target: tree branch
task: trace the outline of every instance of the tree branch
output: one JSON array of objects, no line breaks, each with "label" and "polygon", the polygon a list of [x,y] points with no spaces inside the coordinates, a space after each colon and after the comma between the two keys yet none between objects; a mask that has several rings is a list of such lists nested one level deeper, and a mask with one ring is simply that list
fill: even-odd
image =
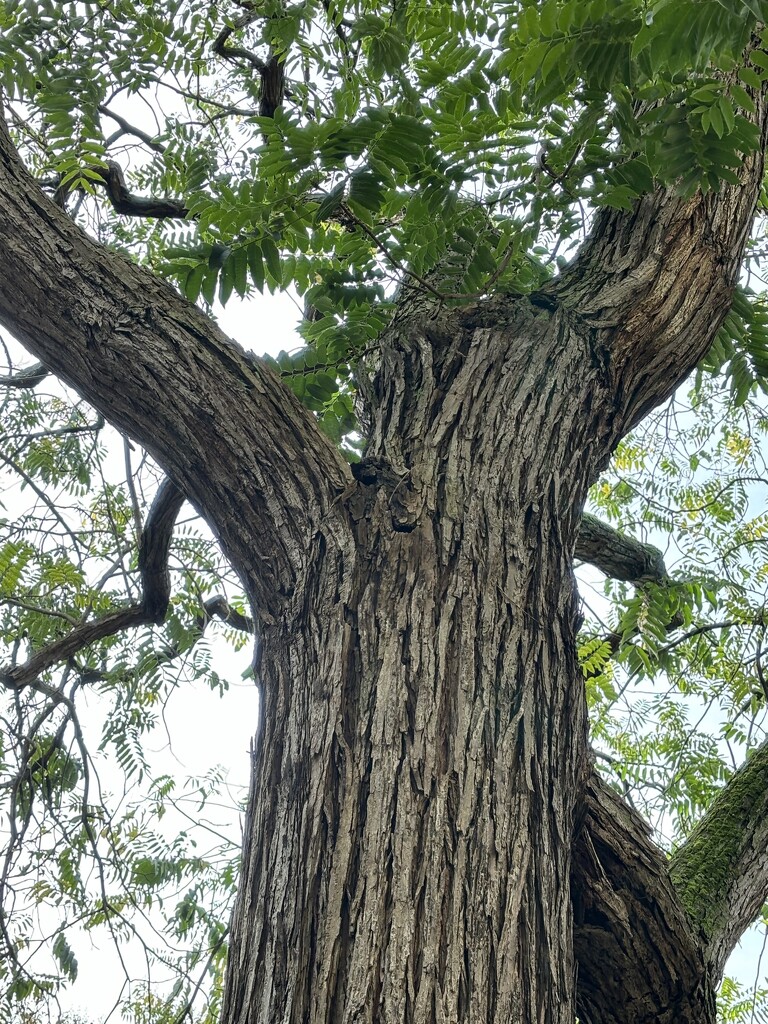
[{"label": "tree branch", "polygon": [[[590,236],[563,275],[542,289],[542,295],[553,299],[565,320],[572,317],[593,332],[592,349],[596,364],[604,367],[607,393],[613,400],[613,416],[605,428],[615,443],[650,410],[670,395],[693,366],[705,355],[730,306],[763,180],[768,129],[767,82],[758,89],[748,89],[756,111],[747,115],[758,128],[757,150],[747,154],[736,172],[740,183],[685,198],[670,186],[641,197],[630,212],[605,209],[596,215]],[[757,36],[744,54],[743,65],[749,66],[751,53],[762,46]],[[728,74],[736,82],[738,67]]]},{"label": "tree branch", "polygon": [[721,790],[706,813],[685,842],[673,855],[670,862],[670,874],[687,912],[706,938],[705,955],[715,975],[719,977],[730,953],[745,930],[755,919],[768,895],[768,742],[764,742]]},{"label": "tree branch", "polygon": [[106,104],[99,104],[98,111],[113,120],[118,124],[121,134],[130,134],[141,140],[147,147],[161,154],[165,152],[166,147],[152,136],[130,123],[126,119],[112,111]]},{"label": "tree branch", "polygon": [[[622,1024],[629,1019],[647,1024],[696,1024],[714,1018],[714,1008],[705,1004],[712,987],[703,983],[708,973],[696,936],[669,876],[667,860],[651,839],[648,825],[594,772],[585,790],[582,806],[583,820],[573,849],[572,888],[574,907],[574,948],[578,964],[577,1007],[579,1018],[587,1024]],[[676,994],[670,1003],[670,991]]]},{"label": "tree branch", "polygon": [[276,109],[283,104],[285,94],[284,61],[270,49],[270,56],[265,62],[256,54],[242,47],[227,44],[234,31],[247,27],[264,15],[260,12],[249,9],[237,18],[232,26],[225,26],[214,41],[213,46],[214,53],[231,62],[239,63],[246,61],[259,76],[260,87],[259,100],[259,116],[272,117]]},{"label": "tree branch", "polygon": [[252,634],[255,632],[255,625],[252,619],[233,609],[223,595],[215,595],[203,601],[203,616],[197,621],[202,633],[208,621],[214,618],[218,618],[234,629]]},{"label": "tree branch", "polygon": [[0,683],[11,688],[19,689],[31,683],[43,672],[57,662],[65,661],[90,644],[128,628],[153,623],[160,623],[164,620],[170,596],[170,578],[168,570],[168,558],[174,524],[184,499],[182,492],[169,480],[165,480],[159,489],[149,513],[140,542],[138,563],[143,585],[143,601],[129,607],[114,610],[93,621],[81,623],[65,635],[40,649],[22,665],[0,668]]},{"label": "tree branch", "polygon": [[228,42],[234,32],[247,27],[262,17],[260,13],[249,8],[246,12],[238,16],[231,25],[224,26],[213,43],[213,52],[228,60],[237,62],[244,61],[250,65],[257,73],[262,74],[265,69],[265,63],[260,57],[242,47],[229,45]]},{"label": "tree branch", "polygon": [[141,197],[130,192],[127,188],[122,170],[116,162],[108,161],[106,167],[95,166],[91,168],[100,175],[111,203],[117,213],[124,215],[162,219],[169,218],[186,218],[188,214],[187,206],[180,200],[152,197]]},{"label": "tree branch", "polygon": [[661,551],[652,545],[640,542],[615,529],[592,515],[585,512],[582,517],[576,544],[575,556],[580,560],[592,564],[609,577],[637,584],[648,582],[663,582],[668,576]]},{"label": "tree branch", "polygon": [[[343,512],[336,500],[352,481],[343,458],[320,431],[314,418],[262,362],[229,340],[209,318],[149,272],[92,241],[42,192],[23,168],[3,123],[0,127],[0,256],[5,270],[0,278],[0,319],[26,347],[118,427],[142,445],[168,471],[217,534],[227,557],[237,566],[264,616],[278,615],[293,592],[318,531],[339,530]],[[241,479],[243,489],[231,485]]]},{"label": "tree branch", "polygon": [[48,369],[40,361],[31,366],[23,369],[14,374],[0,378],[0,386],[21,389],[31,389],[35,387],[45,379],[49,373]]}]

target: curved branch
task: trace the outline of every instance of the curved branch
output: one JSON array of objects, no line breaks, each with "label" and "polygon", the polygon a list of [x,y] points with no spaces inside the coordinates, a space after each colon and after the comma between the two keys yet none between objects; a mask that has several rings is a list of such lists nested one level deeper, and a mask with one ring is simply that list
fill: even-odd
[{"label": "curved branch", "polygon": [[151,507],[140,539],[138,561],[143,587],[142,607],[151,622],[159,624],[164,620],[170,598],[171,585],[168,562],[174,524],[185,499],[184,493],[167,477],[160,486]]},{"label": "curved branch", "polygon": [[263,16],[249,8],[245,13],[237,17],[232,24],[224,27],[213,42],[213,52],[229,61],[245,61],[260,75],[265,69],[265,63],[260,57],[242,47],[229,45],[228,42],[234,32],[247,27]]},{"label": "curved branch", "polygon": [[348,467],[309,413],[260,360],[248,355],[198,309],[149,272],[90,240],[37,186],[21,164],[5,128],[0,123],[0,256],[5,270],[0,277],[0,318],[18,340],[119,428],[141,444],[168,472],[215,531],[228,558],[241,574],[252,598],[269,617],[280,613],[301,577],[311,542],[317,533],[345,529],[336,499],[352,483]]},{"label": "curved branch", "polygon": [[670,864],[671,877],[690,917],[706,937],[705,955],[715,975],[719,977],[730,953],[745,930],[755,919],[768,895],[768,741],[754,752],[714,799],[709,809],[685,842],[672,856]]},{"label": "curved branch", "polygon": [[128,190],[121,167],[115,161],[107,161],[106,167],[96,166],[92,168],[102,178],[110,201],[116,212],[123,215],[161,219],[174,218],[186,218],[189,211],[185,204],[179,200],[162,198],[137,196]]},{"label": "curved branch", "polygon": [[138,562],[144,590],[142,601],[129,607],[117,609],[89,622],[81,623],[64,636],[44,646],[23,664],[0,669],[0,683],[16,690],[32,683],[44,671],[56,663],[67,660],[88,645],[129,628],[152,623],[160,623],[164,620],[170,596],[170,577],[168,571],[168,557],[174,524],[185,497],[171,480],[166,480],[159,489],[149,513],[140,542]]},{"label": "curved branch", "polygon": [[99,112],[110,118],[118,124],[120,130],[120,134],[130,134],[141,140],[147,147],[161,154],[165,152],[166,147],[155,138],[129,122],[124,118],[114,112],[105,104],[100,104],[98,108]]}]

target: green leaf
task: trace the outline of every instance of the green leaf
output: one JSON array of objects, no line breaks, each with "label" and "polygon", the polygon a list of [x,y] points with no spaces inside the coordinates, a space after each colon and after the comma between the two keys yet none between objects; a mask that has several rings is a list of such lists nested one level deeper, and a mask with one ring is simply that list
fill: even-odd
[{"label": "green leaf", "polygon": [[349,193],[350,203],[357,204],[370,211],[378,211],[382,203],[385,192],[385,187],[377,175],[369,170],[361,170],[353,173],[350,180]]},{"label": "green leaf", "polygon": [[261,241],[261,250],[267,270],[275,284],[282,284],[282,274],[280,256],[277,247],[271,238],[265,236]]},{"label": "green leaf", "polygon": [[251,278],[256,288],[261,292],[263,291],[264,281],[264,269],[262,248],[257,241],[252,241],[247,248],[247,255],[248,267]]},{"label": "green leaf", "polygon": [[54,941],[52,947],[52,952],[57,961],[62,972],[72,981],[76,980],[78,972],[78,962],[63,932],[59,932]]},{"label": "green leaf", "polygon": [[322,201],[315,213],[315,220],[318,222],[326,220],[330,218],[337,212],[343,201],[346,186],[346,182],[342,182],[335,186],[330,192]]},{"label": "green leaf", "polygon": [[734,82],[730,84],[730,92],[737,104],[750,113],[754,113],[755,109],[755,105],[753,100],[749,95],[739,84]]},{"label": "green leaf", "polygon": [[212,305],[215,297],[218,278],[218,270],[214,267],[209,267],[205,272],[201,285],[201,293],[208,305]]},{"label": "green leaf", "polygon": [[232,256],[232,273],[234,288],[237,293],[241,298],[245,296],[247,290],[248,266],[248,256],[247,249],[241,246],[234,250]]},{"label": "green leaf", "polygon": [[760,90],[761,86],[761,78],[752,68],[746,67],[739,68],[738,75],[739,79],[747,85],[756,90]]}]

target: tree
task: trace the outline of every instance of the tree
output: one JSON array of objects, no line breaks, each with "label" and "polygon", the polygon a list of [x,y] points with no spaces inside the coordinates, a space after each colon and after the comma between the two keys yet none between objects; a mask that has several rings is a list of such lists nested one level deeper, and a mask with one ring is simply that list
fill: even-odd
[{"label": "tree", "polygon": [[[646,639],[698,628],[690,609],[706,585],[687,579],[675,591],[659,553],[581,512],[617,445],[701,363],[729,373],[742,402],[768,363],[762,303],[736,285],[762,190],[766,133],[764,6],[759,0],[595,3],[238,3],[222,14],[192,0],[154,7],[120,0],[108,5],[6,4],[2,67],[11,125],[37,182],[18,158],[8,130],[0,134],[0,319],[41,365],[10,384],[31,384],[50,371],[147,451],[168,476],[140,533],[141,597],[121,609],[98,609],[26,651],[1,676],[16,697],[32,692],[70,711],[71,697],[47,675],[63,663],[88,684],[88,644],[166,618],[168,543],[184,497],[209,524],[245,589],[258,639],[254,671],[263,699],[231,936],[222,1021],[389,1021],[710,1022],[727,954],[763,906],[768,880],[768,746],[756,747],[668,860],[630,805],[594,771],[577,637],[582,620],[572,567],[579,556],[638,587],[617,630],[585,646],[592,681],[612,656],[650,661]],[[194,303],[266,286],[294,286],[307,298],[306,349],[274,363],[246,354]],[[177,94],[180,106],[153,132],[136,125],[114,104],[120,93],[144,94]],[[132,190],[112,149],[128,136],[147,149]],[[39,787],[57,747],[49,741],[24,778]],[[77,216],[96,218],[97,242],[76,224]],[[587,222],[590,229],[568,261],[561,255]],[[759,608],[737,622],[763,630]]]}]

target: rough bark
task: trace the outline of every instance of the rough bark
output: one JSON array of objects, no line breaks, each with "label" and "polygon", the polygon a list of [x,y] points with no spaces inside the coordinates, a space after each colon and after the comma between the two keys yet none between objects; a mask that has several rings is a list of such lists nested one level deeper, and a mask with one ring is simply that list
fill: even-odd
[{"label": "rough bark", "polygon": [[718,977],[706,961],[697,931],[689,918],[669,875],[668,860],[651,840],[649,827],[597,775],[593,775],[584,795],[582,824],[574,847],[572,880],[574,909],[574,945],[578,964],[577,1011],[582,1024],[696,1024],[715,1020],[714,993]]},{"label": "rough bark", "polygon": [[[577,392],[600,388],[598,371],[577,374],[586,357],[578,339],[555,368],[546,342],[554,318],[522,301],[511,310],[483,309],[421,322],[407,315],[387,339],[371,393],[377,395],[376,428],[349,514],[356,545],[352,562],[326,554],[307,603],[280,643],[265,643],[264,738],[255,763],[253,792],[270,796],[255,802],[248,826],[242,892],[233,924],[226,1021],[573,1021],[573,964],[570,942],[570,847],[575,801],[585,770],[586,716],[575,658],[576,604],[569,559],[586,482],[576,452],[587,434],[599,429]],[[309,615],[334,629],[330,635],[306,628]]]},{"label": "rough bark", "polygon": [[[90,242],[34,186],[0,133],[0,317],[32,352],[155,456],[212,525],[253,600],[261,639],[262,726],[255,758],[240,891],[233,922],[224,1022],[502,1022],[572,1024],[577,1004],[596,1021],[712,1021],[712,974],[698,946],[690,948],[685,913],[650,842],[642,848],[642,878],[633,882],[635,825],[606,796],[593,793],[580,833],[577,813],[587,780],[586,715],[574,650],[578,619],[571,565],[585,492],[624,431],[673,389],[707,349],[727,307],[762,177],[762,154],[745,160],[742,186],[686,202],[666,192],[644,198],[631,213],[601,213],[583,254],[562,278],[531,298],[500,298],[454,311],[404,307],[386,336],[365,390],[371,434],[366,460],[354,479],[307,415],[260,363],[247,357],[198,312],[150,275]],[[655,902],[636,934],[626,926],[616,892],[625,877],[627,915]],[[627,976],[635,987],[625,999],[616,980],[635,957],[650,965]],[[680,942],[657,948],[665,922]],[[577,906],[574,961],[571,877]]]}]

